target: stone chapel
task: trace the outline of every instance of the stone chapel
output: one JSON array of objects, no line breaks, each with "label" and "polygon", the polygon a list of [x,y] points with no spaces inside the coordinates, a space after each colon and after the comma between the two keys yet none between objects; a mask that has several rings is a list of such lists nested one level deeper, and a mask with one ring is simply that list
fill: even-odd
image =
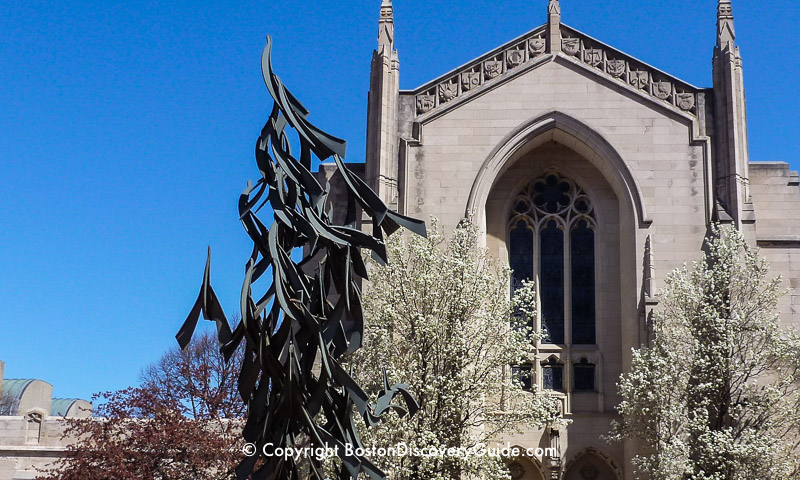
[{"label": "stone chapel", "polygon": [[[513,270],[512,287],[527,278],[537,281],[540,304],[536,328],[546,327],[548,334],[529,363],[514,368],[529,370],[536,387],[559,393],[564,414],[574,422],[563,430],[532,431],[505,439],[523,448],[558,446],[558,456],[522,459],[511,465],[513,479],[620,480],[634,478],[630,462],[635,445],[606,443],[600,436],[607,433],[620,398],[615,389],[620,374],[631,367],[631,349],[645,343],[647,315],[658,305],[657,289],[665,274],[698,257],[711,221],[734,223],[772,264],[791,290],[781,301],[782,322],[800,324],[800,198],[798,174],[784,162],[754,163],[749,161],[743,72],[730,0],[718,0],[712,87],[696,87],[562,23],[559,0],[549,0],[546,23],[413,90],[399,90],[399,58],[394,46],[393,4],[384,0],[380,10],[378,48],[373,52],[368,103],[367,148],[363,176],[384,201],[401,213],[424,219],[437,216],[447,232],[466,216],[473,215],[485,235],[485,246],[496,258],[508,260]],[[332,169],[323,164],[320,173],[335,182]]]}]

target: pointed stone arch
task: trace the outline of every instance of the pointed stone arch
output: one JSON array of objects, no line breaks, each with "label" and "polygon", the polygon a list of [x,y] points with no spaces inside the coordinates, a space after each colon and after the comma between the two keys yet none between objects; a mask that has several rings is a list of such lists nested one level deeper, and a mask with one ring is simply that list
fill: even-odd
[{"label": "pointed stone arch", "polygon": [[586,447],[575,455],[565,464],[564,471],[564,480],[622,480],[622,472],[617,462],[602,450],[596,447]]},{"label": "pointed stone arch", "polygon": [[596,167],[605,177],[621,201],[621,210],[627,210],[635,215],[639,228],[645,228],[653,222],[648,216],[640,188],[630,169],[620,155],[603,136],[577,119],[558,111],[552,111],[524,123],[513,130],[494,148],[482,165],[471,188],[467,204],[466,216],[473,215],[481,225],[485,227],[485,204],[496,181],[504,171],[525,154],[549,141],[560,143],[579,153]]},{"label": "pointed stone arch", "polygon": [[505,459],[506,464],[511,472],[512,480],[545,480],[545,469],[540,460],[534,456],[530,456],[525,453],[527,449],[519,445],[515,445],[514,448],[518,448],[523,453],[519,457],[513,458]]}]

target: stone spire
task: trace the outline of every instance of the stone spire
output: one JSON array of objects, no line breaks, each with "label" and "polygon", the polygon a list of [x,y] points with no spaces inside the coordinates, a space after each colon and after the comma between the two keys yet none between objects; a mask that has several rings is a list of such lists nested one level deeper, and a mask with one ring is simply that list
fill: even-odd
[{"label": "stone spire", "polygon": [[749,184],[749,161],[745,94],[743,76],[742,60],[739,48],[735,44],[735,34],[731,0],[719,0],[717,15],[717,44],[714,51],[713,78],[715,135],[713,149],[714,153],[714,188],[717,202],[721,208],[717,212],[717,218],[722,219],[730,216],[738,228],[742,223],[753,223],[755,219]]},{"label": "stone spire", "polygon": [[399,57],[394,45],[394,30],[393,7],[391,0],[382,0],[380,8],[378,47],[373,53],[370,74],[370,87],[368,95],[367,128],[365,167],[365,181],[392,209],[403,209],[399,204],[398,183],[400,177],[398,163],[399,153],[398,120],[399,85]]},{"label": "stone spire", "polygon": [[547,37],[548,49],[549,53],[557,53],[561,51],[561,34],[560,30],[561,16],[561,8],[558,0],[549,0],[548,9],[548,33]]},{"label": "stone spire", "polygon": [[393,8],[391,0],[382,0],[380,11],[379,28],[378,42],[379,46],[378,50],[381,51],[386,50],[390,53],[393,49],[394,29]]},{"label": "stone spire", "polygon": [[717,23],[717,30],[718,34],[717,39],[717,47],[724,48],[729,45],[732,46],[735,40],[734,19],[732,12],[731,0],[719,0],[718,4]]}]

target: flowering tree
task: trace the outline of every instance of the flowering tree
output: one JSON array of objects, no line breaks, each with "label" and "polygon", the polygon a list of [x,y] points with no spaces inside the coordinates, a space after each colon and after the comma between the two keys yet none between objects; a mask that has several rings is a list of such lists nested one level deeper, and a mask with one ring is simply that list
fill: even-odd
[{"label": "flowering tree", "polygon": [[[477,244],[478,234],[475,227],[465,221],[456,228],[450,240],[446,242],[434,219],[428,239],[416,236],[405,241],[397,234],[388,240],[389,261],[387,266],[370,265],[370,281],[364,300],[366,319],[364,347],[349,359],[355,378],[375,393],[382,389],[380,367],[385,366],[392,380],[406,382],[422,408],[411,420],[391,415],[378,426],[363,431],[365,447],[384,448],[404,443],[410,448],[470,448],[482,443],[488,444],[497,434],[531,426],[541,426],[557,419],[559,412],[554,400],[548,394],[527,392],[510,374],[510,366],[531,357],[533,334],[522,319],[535,316],[535,299],[532,283],[518,291],[513,302],[509,300],[509,269],[498,267]],[[499,458],[456,455],[416,456],[412,455],[371,458],[395,480],[414,479],[509,478],[508,470]]]},{"label": "flowering tree", "polygon": [[638,445],[645,445],[633,461],[641,477],[656,480],[701,480],[800,479],[798,448],[800,436],[800,404],[799,395],[800,339],[796,332],[780,328],[776,307],[781,294],[779,278],[770,278],[768,261],[759,258],[740,233],[731,227],[713,226],[702,260],[674,271],[667,277],[660,310],[654,314],[652,345],[633,351],[632,371],[621,377],[619,387],[623,400],[618,409],[624,419],[613,428],[612,439],[636,439]]},{"label": "flowering tree", "polygon": [[235,361],[225,364],[214,336],[206,334],[198,337],[182,352],[174,347],[157,362],[144,370],[141,387],[93,395],[94,403],[100,402],[92,418],[66,418],[65,436],[78,440],[69,445],[66,455],[40,476],[39,480],[136,480],[147,479],[170,480],[192,480],[233,478],[233,472],[241,457],[242,442],[240,438],[244,406],[238,398],[235,379],[241,355],[234,356]]}]

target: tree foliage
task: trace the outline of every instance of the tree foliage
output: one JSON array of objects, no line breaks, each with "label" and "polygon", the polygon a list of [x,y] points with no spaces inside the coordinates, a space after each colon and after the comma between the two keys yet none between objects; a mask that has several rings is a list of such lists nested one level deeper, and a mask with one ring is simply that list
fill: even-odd
[{"label": "tree foliage", "polygon": [[12,415],[16,412],[18,405],[18,400],[10,395],[5,394],[2,390],[2,384],[0,384],[0,416]]},{"label": "tree foliage", "polygon": [[632,372],[622,375],[619,386],[623,400],[618,409],[625,419],[614,427],[612,439],[636,439],[642,450],[634,461],[641,478],[656,480],[742,480],[755,478],[784,479],[800,478],[798,467],[798,440],[800,436],[800,401],[798,396],[800,356],[800,339],[795,331],[781,328],[777,311],[781,279],[770,277],[768,265],[734,228],[714,226],[706,244],[706,252],[700,261],[672,272],[666,279],[660,307],[654,314],[651,346],[633,351]]},{"label": "tree foliage", "polygon": [[216,336],[207,332],[194,338],[184,351],[173,347],[157,361],[144,369],[140,379],[145,387],[162,397],[177,397],[185,408],[185,414],[191,418],[209,419],[224,418],[241,418],[245,415],[246,407],[237,389],[237,381],[244,350],[238,349],[233,355],[230,362],[225,361],[224,356],[220,354]]},{"label": "tree foliage", "polygon": [[[379,425],[363,432],[365,445],[385,448],[404,443],[410,448],[473,447],[481,443],[489,444],[499,432],[511,432],[526,427],[541,426],[559,417],[558,406],[548,394],[523,391],[521,385],[512,379],[509,366],[531,357],[534,334],[519,317],[530,318],[535,315],[535,298],[532,284],[520,290],[513,303],[509,299],[509,270],[498,265],[477,245],[478,233],[474,225],[464,222],[455,229],[450,239],[446,241],[434,218],[429,238],[414,237],[407,240],[396,234],[388,240],[389,262],[387,266],[372,265],[364,303],[366,318],[364,345],[348,362],[354,369],[354,377],[374,393],[382,388],[380,368],[385,366],[392,381],[405,381],[422,408],[412,419],[391,416]],[[507,469],[499,459],[489,457],[441,456],[425,457],[407,455],[371,458],[395,480],[414,479],[509,478]]]},{"label": "tree foliage", "polygon": [[93,395],[93,402],[98,405],[92,418],[66,418],[65,436],[78,440],[68,446],[67,455],[41,476],[39,480],[139,480],[143,479],[186,480],[232,478],[232,473],[241,458],[242,443],[240,438],[244,408],[236,390],[237,357],[227,365],[222,358],[213,335],[207,334],[198,337],[182,352],[176,347],[168,352],[158,362],[144,369],[141,387]]}]

